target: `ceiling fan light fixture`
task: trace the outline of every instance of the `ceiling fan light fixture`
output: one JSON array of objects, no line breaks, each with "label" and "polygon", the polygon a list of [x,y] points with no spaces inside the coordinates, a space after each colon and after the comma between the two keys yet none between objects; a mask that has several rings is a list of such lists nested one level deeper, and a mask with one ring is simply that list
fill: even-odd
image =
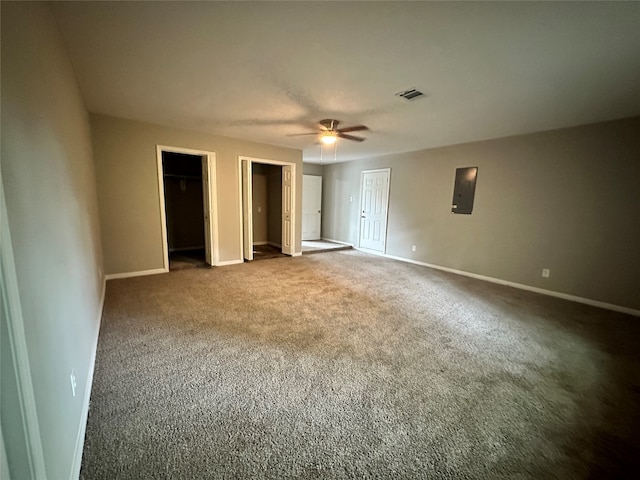
[{"label": "ceiling fan light fixture", "polygon": [[335,144],[337,139],[337,135],[333,132],[327,132],[322,134],[321,138],[321,142],[326,145],[331,145]]}]

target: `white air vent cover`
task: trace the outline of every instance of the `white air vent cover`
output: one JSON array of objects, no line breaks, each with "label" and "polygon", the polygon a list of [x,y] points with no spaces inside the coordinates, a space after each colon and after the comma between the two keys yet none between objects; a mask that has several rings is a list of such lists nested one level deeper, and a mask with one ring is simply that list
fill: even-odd
[{"label": "white air vent cover", "polygon": [[408,100],[413,100],[422,96],[424,96],[424,93],[414,88],[413,88],[397,93],[396,95],[404,98]]}]

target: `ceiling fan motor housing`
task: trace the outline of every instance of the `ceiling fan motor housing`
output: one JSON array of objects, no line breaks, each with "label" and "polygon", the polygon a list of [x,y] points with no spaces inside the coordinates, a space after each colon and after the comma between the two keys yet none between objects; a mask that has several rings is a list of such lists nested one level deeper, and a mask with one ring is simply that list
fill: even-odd
[{"label": "ceiling fan motor housing", "polygon": [[336,129],[339,123],[339,121],[338,120],[330,119],[324,119],[319,122],[321,126],[328,130],[332,131]]},{"label": "ceiling fan motor housing", "polygon": [[341,138],[354,141],[361,142],[365,140],[365,138],[347,134],[347,132],[351,132],[369,130],[365,125],[358,125],[342,128],[337,128],[340,122],[334,119],[324,119],[319,122],[319,124],[324,130],[322,137],[328,136]]}]

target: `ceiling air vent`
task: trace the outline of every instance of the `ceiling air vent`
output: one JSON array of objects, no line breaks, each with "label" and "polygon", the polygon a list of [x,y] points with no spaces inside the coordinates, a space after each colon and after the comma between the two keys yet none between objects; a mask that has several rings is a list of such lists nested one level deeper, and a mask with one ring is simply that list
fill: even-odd
[{"label": "ceiling air vent", "polygon": [[413,100],[422,96],[424,96],[424,94],[420,91],[414,88],[397,93],[396,95],[400,97],[402,97],[408,100]]}]

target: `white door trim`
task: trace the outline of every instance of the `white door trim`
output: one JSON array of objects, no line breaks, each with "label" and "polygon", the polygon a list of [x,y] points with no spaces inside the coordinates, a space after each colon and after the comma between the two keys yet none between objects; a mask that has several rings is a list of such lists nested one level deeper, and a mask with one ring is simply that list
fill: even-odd
[{"label": "white door trim", "polygon": [[[281,166],[290,166],[292,179],[291,192],[292,198],[291,221],[291,243],[293,250],[293,256],[298,256],[302,253],[295,251],[296,239],[296,214],[298,206],[296,200],[296,185],[297,181],[296,172],[296,163],[262,158],[243,156],[238,156],[238,201],[239,223],[239,242],[240,262],[242,262],[244,257],[244,226],[242,184],[242,161],[245,160],[249,163],[249,171],[251,171],[251,167],[253,163],[267,164]],[[284,239],[280,242],[284,244]]]},{"label": "white door trim", "polygon": [[[205,218],[205,228],[209,228],[205,235],[205,248],[208,248],[207,257],[208,255],[212,265],[216,266],[219,262],[218,227],[217,217],[218,213],[217,202],[217,187],[216,164],[216,155],[213,151],[202,157],[206,159],[206,184],[203,178],[203,183],[207,188],[207,194],[204,199],[207,203],[205,215],[208,215],[208,222]],[[207,236],[210,241],[208,246],[206,240]]]},{"label": "white door trim", "polygon": [[166,220],[166,212],[162,155],[163,152],[186,154],[203,157],[207,157],[209,181],[210,218],[210,236],[213,246],[212,265],[218,265],[219,261],[218,222],[216,167],[216,152],[198,150],[180,147],[167,146],[157,144],[156,147],[159,201],[160,205],[163,260],[163,272],[169,272],[169,264],[168,239]]},{"label": "white door trim", "polygon": [[31,478],[46,478],[46,470],[38,420],[35,396],[30,369],[30,365],[17,279],[3,187],[2,178],[0,173],[0,279],[0,294],[4,299],[3,311],[0,316],[7,324],[8,337],[12,362],[21,412],[15,413],[22,416],[24,432],[26,443],[25,447],[30,467]]},{"label": "white door trim", "polygon": [[253,257],[253,205],[253,189],[252,162],[245,159],[240,159],[241,175],[241,221],[242,229],[241,233],[242,255],[243,260],[253,261]]},{"label": "white door trim", "polygon": [[370,173],[386,172],[388,179],[386,187],[387,190],[386,195],[385,218],[385,229],[383,237],[383,248],[382,253],[386,254],[386,243],[388,228],[389,202],[390,200],[389,196],[391,177],[390,179],[391,168],[381,168],[377,169],[365,170],[361,171],[360,193],[360,197],[358,213],[359,218],[358,219],[358,249],[369,252],[379,253],[381,252],[361,247],[362,223],[360,216],[362,212],[362,197],[364,185],[364,178],[365,174]]},{"label": "white door trim", "polygon": [[293,217],[294,213],[293,206],[295,202],[293,197],[295,180],[294,173],[294,169],[290,166],[283,166],[281,169],[281,200],[282,204],[281,217],[281,253],[293,256],[295,252],[294,234],[293,230],[294,224]]}]

